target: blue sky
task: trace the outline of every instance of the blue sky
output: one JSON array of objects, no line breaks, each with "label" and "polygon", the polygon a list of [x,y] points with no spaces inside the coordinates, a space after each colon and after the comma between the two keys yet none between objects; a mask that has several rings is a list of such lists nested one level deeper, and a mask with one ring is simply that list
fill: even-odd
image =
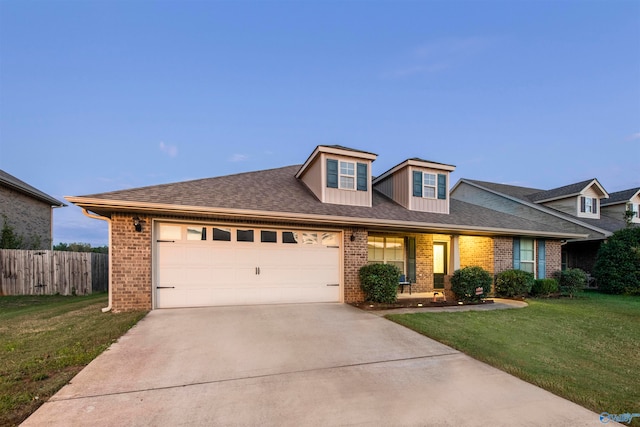
[{"label": "blue sky", "polygon": [[[456,165],[452,183],[463,177],[548,189],[596,177],[609,193],[640,185],[640,1],[235,1],[0,1],[0,168],[57,198],[278,167],[303,163],[317,144],[338,144],[379,154],[372,171],[378,175],[410,156]],[[54,242],[107,244],[105,223],[85,218],[77,207],[70,206],[54,212]]]}]

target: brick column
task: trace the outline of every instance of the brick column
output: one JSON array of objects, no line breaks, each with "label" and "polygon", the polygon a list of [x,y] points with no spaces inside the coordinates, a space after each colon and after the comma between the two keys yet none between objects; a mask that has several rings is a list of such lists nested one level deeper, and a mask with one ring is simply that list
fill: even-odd
[{"label": "brick column", "polygon": [[[360,286],[359,273],[360,268],[368,263],[368,233],[366,229],[352,228],[344,231],[343,245],[344,249],[344,275],[343,279],[344,285],[344,303],[361,302],[366,298]],[[353,235],[354,241],[350,240]]]},{"label": "brick column", "polygon": [[[151,233],[151,218],[134,214],[119,214],[112,215],[112,238],[110,251],[112,258],[112,308],[114,312],[141,310],[150,310],[152,305],[151,294],[152,290]],[[143,222],[141,232],[135,232],[132,218],[137,215]]]}]

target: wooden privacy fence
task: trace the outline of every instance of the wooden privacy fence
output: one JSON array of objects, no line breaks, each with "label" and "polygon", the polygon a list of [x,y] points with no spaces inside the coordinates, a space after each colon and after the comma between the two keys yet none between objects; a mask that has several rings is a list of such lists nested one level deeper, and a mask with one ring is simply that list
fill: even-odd
[{"label": "wooden privacy fence", "polygon": [[0,249],[0,295],[41,295],[46,294],[81,295],[108,290],[108,254],[43,250],[24,250]]}]

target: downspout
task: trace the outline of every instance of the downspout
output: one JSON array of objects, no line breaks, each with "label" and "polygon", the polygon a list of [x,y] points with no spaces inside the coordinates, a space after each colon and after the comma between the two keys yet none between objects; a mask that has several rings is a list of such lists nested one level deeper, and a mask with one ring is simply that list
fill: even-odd
[{"label": "downspout", "polygon": [[84,207],[82,210],[83,214],[88,217],[94,219],[103,220],[108,223],[108,234],[109,238],[108,243],[109,256],[108,261],[108,307],[102,308],[102,312],[105,313],[111,311],[112,307],[112,258],[111,254],[112,246],[112,223],[110,218],[89,213]]}]

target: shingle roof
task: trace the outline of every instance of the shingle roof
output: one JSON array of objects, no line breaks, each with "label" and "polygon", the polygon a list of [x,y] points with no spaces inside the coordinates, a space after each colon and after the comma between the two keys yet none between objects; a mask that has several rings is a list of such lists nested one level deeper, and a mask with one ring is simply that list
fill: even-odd
[{"label": "shingle roof", "polygon": [[[538,201],[553,199],[578,194],[586,187],[596,179],[591,179],[550,190],[541,190],[533,188],[514,186],[474,180],[464,179],[464,181],[472,183],[504,195],[510,196],[523,202],[531,203],[537,205],[537,209],[553,212],[571,221],[577,221],[588,225],[597,229],[613,232],[625,227],[626,224],[624,220],[610,217],[601,211],[600,219],[595,219],[579,217],[574,216],[540,203]],[[604,198],[600,205],[605,206]]]},{"label": "shingle roof", "polygon": [[0,183],[17,191],[46,203],[52,206],[62,207],[67,205],[41,191],[19,179],[8,173],[0,169]]},{"label": "shingle roof", "polygon": [[565,197],[568,197],[580,194],[588,185],[597,180],[594,178],[591,179],[572,184],[567,185],[553,189],[539,192],[537,193],[528,195],[528,199],[531,201],[536,202],[547,200],[552,200]]},{"label": "shingle roof", "polygon": [[628,202],[636,193],[640,192],[640,187],[635,187],[637,188],[633,188],[616,192],[609,193],[609,199],[601,201],[601,206],[604,206]]},{"label": "shingle roof", "polygon": [[529,200],[528,196],[545,191],[540,189],[502,184],[490,182],[466,179],[465,181],[473,183],[494,191],[513,197],[524,200]]},{"label": "shingle roof", "polygon": [[[203,179],[81,196],[81,199],[105,200],[105,207],[109,200],[166,205],[259,211],[306,215],[326,216],[328,221],[334,217],[413,223],[433,224],[435,228],[447,229],[447,226],[464,227],[489,231],[494,229],[538,232],[542,235],[567,233],[562,229],[489,209],[454,199],[450,199],[450,214],[427,213],[408,210],[374,190],[372,207],[352,206],[324,203],[320,202],[295,175],[301,165],[296,165],[281,168]],[[74,203],[83,206],[82,200],[73,199]],[[101,213],[99,208],[92,206],[91,210]],[[105,208],[103,214],[109,211]]]}]

